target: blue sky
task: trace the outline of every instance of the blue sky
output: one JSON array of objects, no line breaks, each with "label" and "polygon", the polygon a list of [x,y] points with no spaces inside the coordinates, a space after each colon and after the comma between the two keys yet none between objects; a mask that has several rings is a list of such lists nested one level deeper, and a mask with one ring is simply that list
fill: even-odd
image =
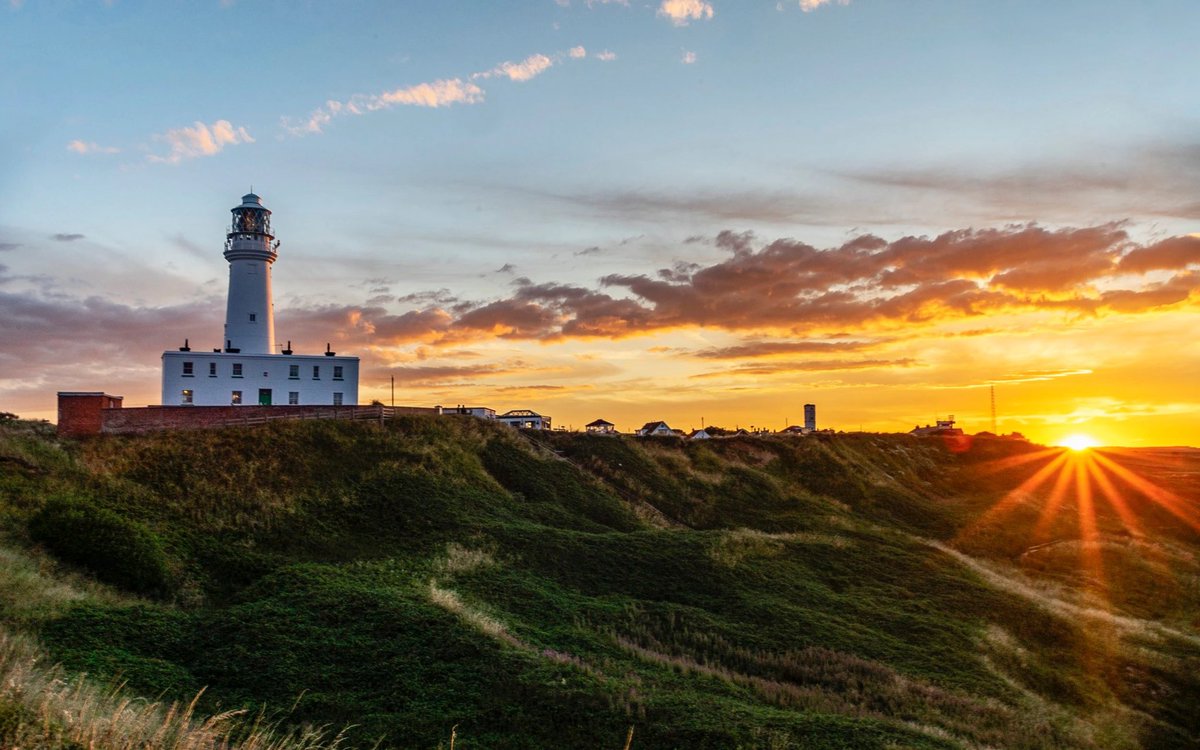
[{"label": "blue sky", "polygon": [[[1122,222],[1128,241],[1149,244],[1197,231],[1200,162],[1197,30],[1200,5],[1194,2],[813,2],[682,0],[369,3],[10,2],[0,14],[0,289],[16,300],[10,321],[37,309],[68,329],[92,300],[112,303],[112,335],[119,339],[148,325],[164,339],[98,348],[85,371],[56,369],[64,341],[0,359],[0,408],[43,414],[51,411],[53,390],[92,385],[146,400],[157,392],[157,355],[184,328],[217,339],[225,270],[220,250],[229,209],[252,184],[272,210],[283,246],[275,277],[281,324],[294,317],[293,337],[312,347],[338,337],[365,356],[365,374],[379,382],[398,368],[438,368],[445,378],[412,378],[407,400],[530,401],[584,419],[577,388],[606,382],[586,367],[572,380],[569,362],[588,357],[623,363],[603,394],[617,410],[642,366],[686,381],[703,374],[654,350],[816,334],[803,324],[729,327],[714,319],[678,321],[635,336],[524,336],[499,323],[492,340],[415,333],[381,338],[354,322],[361,307],[382,319],[422,311],[453,316],[515,298],[514,283],[571,285],[644,301],[604,280],[719,264],[732,252],[715,239],[721,231],[752,232],[761,246],[785,238],[830,249],[866,233],[886,239],[1031,223],[1057,230]],[[848,380],[796,371],[787,382],[729,382],[727,392],[824,389],[850,422],[888,426],[882,412],[857,412]],[[1132,281],[1112,274],[1087,280],[1086,297],[1110,289],[1144,290],[1196,267],[1186,261]],[[923,362],[919,385],[877,381],[878,388],[927,387],[950,374],[918,354],[857,361]],[[557,382],[514,378],[533,361],[562,360]],[[956,408],[935,393],[913,411]],[[692,409],[665,399],[650,418]],[[1178,314],[1195,305],[1191,292],[1171,303]],[[777,418],[749,405],[745,421]],[[1030,405],[1028,428],[1050,417]],[[1168,398],[1177,414],[1195,393]],[[873,328],[818,332],[873,336]]]}]

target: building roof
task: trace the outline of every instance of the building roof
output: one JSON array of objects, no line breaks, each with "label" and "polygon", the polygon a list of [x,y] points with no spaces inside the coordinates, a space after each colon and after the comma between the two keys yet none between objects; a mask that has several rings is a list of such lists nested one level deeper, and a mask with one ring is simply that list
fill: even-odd
[{"label": "building roof", "polygon": [[603,419],[597,419],[592,422],[585,425],[585,427],[614,426],[614,424]]},{"label": "building roof", "polygon": [[519,409],[517,410],[511,410],[500,415],[499,418],[514,417],[512,418],[523,417],[535,417],[542,418],[543,415],[541,415],[533,411],[526,409]]},{"label": "building roof", "polygon": [[647,432],[655,430],[660,425],[668,430],[670,430],[669,426],[663,421],[655,421],[653,422],[648,422],[642,427],[640,431]]}]

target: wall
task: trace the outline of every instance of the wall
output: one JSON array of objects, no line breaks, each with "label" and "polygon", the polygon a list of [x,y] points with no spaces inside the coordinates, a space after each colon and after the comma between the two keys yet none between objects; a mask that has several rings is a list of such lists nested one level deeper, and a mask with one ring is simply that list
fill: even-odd
[{"label": "wall", "polygon": [[104,411],[119,411],[123,400],[122,396],[113,396],[100,392],[58,392],[57,432],[61,435],[74,436],[97,434],[101,431]]},{"label": "wall", "polygon": [[435,408],[410,407],[343,406],[312,406],[163,406],[136,408],[105,409],[101,411],[100,425],[94,434],[127,434],[151,432],[168,429],[201,429],[228,426],[257,424],[278,420],[313,419],[379,419],[402,414],[438,414]]},{"label": "wall", "polygon": [[[165,406],[182,405],[182,391],[189,388],[193,393],[193,406],[230,406],[232,391],[242,391],[242,406],[259,405],[259,389],[271,389],[272,406],[287,405],[289,392],[297,392],[300,405],[334,405],[334,393],[342,393],[342,403],[348,406],[358,404],[358,357],[311,355],[254,354],[195,351],[167,351],[162,354],[162,384],[161,403]],[[343,379],[333,380],[334,365],[343,367]],[[234,363],[242,365],[242,377],[233,377]],[[184,362],[191,362],[193,374],[189,376],[184,374]],[[298,366],[298,378],[290,377],[290,366]],[[209,376],[210,364],[216,364],[216,376]],[[313,378],[313,367],[319,368],[319,378]]]}]

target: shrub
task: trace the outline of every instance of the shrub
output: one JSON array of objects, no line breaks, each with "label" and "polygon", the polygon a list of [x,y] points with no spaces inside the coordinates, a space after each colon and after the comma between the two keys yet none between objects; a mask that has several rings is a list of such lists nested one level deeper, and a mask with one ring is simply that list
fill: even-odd
[{"label": "shrub", "polygon": [[171,575],[166,556],[157,537],[145,525],[124,518],[109,510],[81,500],[57,498],[47,503],[30,521],[29,528],[32,537],[62,559],[86,568],[102,581],[142,594],[164,594],[170,587]]}]

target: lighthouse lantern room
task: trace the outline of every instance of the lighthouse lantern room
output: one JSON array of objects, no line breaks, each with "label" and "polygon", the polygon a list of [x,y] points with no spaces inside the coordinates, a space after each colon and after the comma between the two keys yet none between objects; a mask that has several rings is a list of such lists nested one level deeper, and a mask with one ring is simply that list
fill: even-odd
[{"label": "lighthouse lantern room", "polygon": [[337,356],[327,345],[325,353],[297,356],[290,347],[276,351],[271,272],[281,244],[272,233],[271,214],[257,194],[244,195],[241,204],[231,209],[232,221],[226,236],[224,256],[229,264],[229,282],[225,323],[221,346],[195,353],[187,342],[177,350],[162,353],[162,405],[354,405],[358,398],[358,357]]}]

